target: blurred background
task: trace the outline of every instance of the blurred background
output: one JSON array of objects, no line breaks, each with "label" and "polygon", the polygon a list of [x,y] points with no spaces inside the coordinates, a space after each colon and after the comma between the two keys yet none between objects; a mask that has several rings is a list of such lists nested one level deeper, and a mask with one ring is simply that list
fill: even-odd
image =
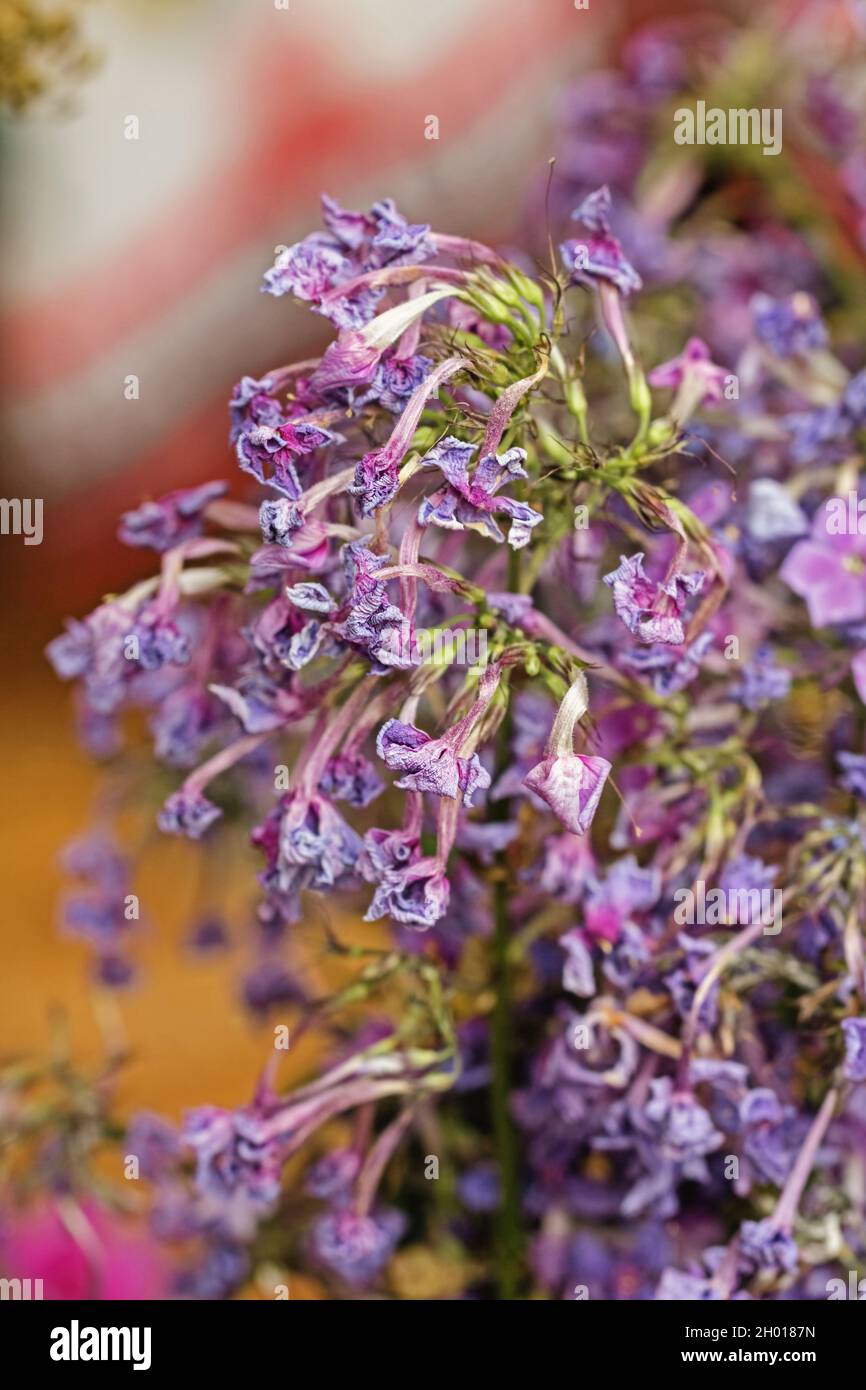
[{"label": "blurred background", "polygon": [[[235,960],[203,962],[178,948],[195,891],[196,851],[182,842],[166,845],[140,890],[149,924],[139,951],[140,982],[113,1001],[94,993],[86,972],[87,950],[56,933],[60,848],[89,822],[99,773],[76,747],[70,695],[41,657],[62,622],[152,568],[147,553],[124,549],[114,540],[118,515],[150,495],[237,472],[227,444],[227,399],[235,379],[319,351],[329,331],[326,322],[258,292],[277,245],[295,241],[319,225],[318,194],[324,189],[351,208],[390,194],[409,219],[504,246],[518,239],[521,207],[547,175],[559,105],[574,75],[603,64],[631,27],[688,8],[690,4],[621,0],[480,0],[97,0],[81,4],[0,0],[1,79],[14,102],[32,81],[28,26],[40,7],[69,28],[45,93],[0,120],[0,299],[2,496],[44,498],[44,541],[35,547],[12,535],[0,537],[2,680],[0,699],[0,871],[3,893],[0,981],[0,1056],[46,1049],[50,1018],[65,1015],[76,1055],[99,1056],[105,1035],[125,1034],[134,1057],[122,1084],[122,1110],[142,1105],[174,1117],[189,1103],[236,1104],[246,1099],[267,1045],[233,1005]],[[438,140],[424,138],[430,116],[438,118]],[[138,400],[124,394],[130,376],[138,378]]]}]

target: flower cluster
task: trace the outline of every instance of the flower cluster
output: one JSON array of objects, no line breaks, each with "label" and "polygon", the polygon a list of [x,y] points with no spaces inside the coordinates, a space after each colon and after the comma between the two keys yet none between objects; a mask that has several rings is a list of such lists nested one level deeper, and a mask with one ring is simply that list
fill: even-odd
[{"label": "flower cluster", "polygon": [[[859,1160],[866,1093],[866,521],[860,531],[866,394],[858,277],[826,266],[834,210],[811,198],[794,231],[760,163],[704,168],[714,151],[680,148],[661,125],[709,62],[747,85],[753,72],[739,34],[697,24],[654,26],[628,42],[621,71],[591,75],[567,106],[558,255],[534,275],[481,244],[408,221],[388,198],[362,213],[323,198],[323,229],[280,251],[263,289],[304,303],[335,329],[324,355],[241,379],[229,403],[236,477],[153,500],[122,518],[121,539],[159,554],[159,572],[70,626],[48,649],[59,675],[78,680],[81,725],[93,751],[123,761],[124,711],[142,707],[174,790],[150,809],[161,831],[200,842],[193,856],[249,839],[260,858],[247,1003],[259,1016],[287,1006],[328,1041],[323,1072],[285,1093],[269,1069],[245,1109],[198,1108],[176,1132],[148,1118],[134,1133],[153,1185],[153,1220],[164,1239],[196,1239],[201,1253],[178,1287],[192,1297],[226,1297],[275,1246],[342,1297],[376,1286],[410,1298],[419,1249],[401,1244],[425,1207],[424,1277],[438,1295],[522,1296],[693,1299],[823,1297],[828,1278],[866,1255]],[[829,169],[835,133],[844,130],[848,198],[863,197],[861,160],[849,7],[839,1],[827,35],[838,76],[802,83],[811,168]],[[113,961],[122,873],[109,857],[69,919]],[[780,44],[777,81],[811,63],[809,6]],[[324,961],[343,967],[325,1000],[309,981],[309,931],[325,920]],[[322,918],[322,897],[383,926],[376,942]],[[302,1190],[282,1177],[289,1158],[311,1148]],[[432,1204],[428,1179],[448,1170],[452,1197]]]}]

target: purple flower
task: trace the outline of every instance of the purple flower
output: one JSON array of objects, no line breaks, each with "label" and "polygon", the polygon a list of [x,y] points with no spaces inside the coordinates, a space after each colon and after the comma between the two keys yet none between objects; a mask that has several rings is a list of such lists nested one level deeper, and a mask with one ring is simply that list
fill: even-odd
[{"label": "purple flower", "polygon": [[263,290],[276,298],[291,292],[297,298],[318,305],[324,295],[342,279],[349,278],[352,268],[349,259],[314,234],[302,241],[280,251],[272,268],[265,272]]},{"label": "purple flower", "polygon": [[592,822],[611,764],[603,757],[574,754],[573,749],[575,728],[588,709],[588,690],[585,676],[580,671],[566,693],[558,709],[540,762],[530,769],[523,778],[523,783],[551,807],[566,828],[576,834],[585,834]]},{"label": "purple flower", "polygon": [[471,805],[472,792],[489,788],[491,779],[475,753],[467,758],[458,755],[448,735],[434,739],[417,727],[392,718],[383,725],[377,737],[377,752],[390,769],[405,774],[395,785],[401,789],[432,793],[453,798],[462,797],[464,805]]},{"label": "purple flower", "polygon": [[844,774],[840,779],[840,784],[847,790],[861,797],[866,799],[866,756],[847,752],[840,752],[837,756],[837,762],[844,768]]},{"label": "purple flower", "polygon": [[313,389],[323,394],[346,389],[353,391],[353,402],[357,405],[361,403],[354,395],[355,389],[366,386],[371,382],[381,358],[383,348],[365,336],[363,328],[356,330],[344,330],[334,342],[329,345],[316,369],[311,384]]},{"label": "purple flower", "polygon": [[430,927],[443,916],[448,906],[450,886],[439,861],[434,858],[420,858],[420,835],[414,830],[386,831],[375,827],[364,836],[364,851],[358,861],[359,871],[367,882],[376,884],[376,890],[364,920],[374,921],[386,915],[406,926],[423,929]]},{"label": "purple flower", "polygon": [[427,224],[409,224],[390,198],[380,200],[372,206],[369,214],[343,209],[334,199],[322,194],[323,220],[339,244],[358,258],[365,268],[382,267],[386,265],[422,262],[434,255],[435,247],[429,238],[430,228]]},{"label": "purple flower", "polygon": [[333,890],[353,885],[362,843],[359,837],[343,819],[326,798],[318,795],[309,796],[301,789],[283,796],[263,822],[251,831],[251,842],[265,854],[266,866],[259,878],[268,893],[270,901],[284,920],[297,920],[301,889]]},{"label": "purple flower", "polygon": [[242,1239],[250,1239],[259,1219],[271,1210],[279,1195],[283,1155],[278,1141],[271,1136],[265,1121],[255,1108],[231,1111],[204,1105],[186,1113],[182,1130],[182,1141],[196,1156],[195,1186],[207,1212],[217,1228]]},{"label": "purple flower", "polygon": [[585,834],[592,823],[611,764],[603,757],[566,754],[545,758],[526,774],[524,784],[550,806],[567,830],[577,834]]},{"label": "purple flower", "polygon": [[251,426],[260,425],[277,426],[283,418],[283,410],[278,400],[271,393],[275,383],[271,377],[258,380],[245,375],[235,386],[229,402],[230,424],[230,442],[234,443],[242,432]]},{"label": "purple flower", "polygon": [[421,357],[398,358],[399,342],[408,331],[420,332],[420,323],[427,311],[450,293],[446,288],[440,288],[407,300],[383,312],[359,329],[344,329],[324,353],[309,382],[309,392],[314,399],[337,392],[337,398],[348,401],[357,408],[379,398],[389,381],[396,387],[401,398],[409,398],[427,374],[423,367],[432,368],[432,362]]},{"label": "purple flower", "polygon": [[447,529],[472,529],[497,542],[505,539],[492,513],[503,512],[511,518],[507,542],[514,549],[523,548],[530,539],[532,529],[544,519],[528,505],[497,494],[505,482],[528,477],[522,465],[526,455],[525,450],[513,448],[500,455],[488,455],[480,461],[471,477],[468,470],[470,460],[478,447],[448,435],[421,460],[424,468],[438,467],[449,483],[444,491],[422,501],[417,515],[422,526],[431,523]]},{"label": "purple flower", "polygon": [[768,1270],[777,1273],[793,1273],[799,1265],[799,1254],[797,1246],[791,1235],[779,1228],[771,1217],[760,1221],[743,1221],[739,1235],[739,1253],[742,1265],[747,1273],[759,1270]]},{"label": "purple flower", "polygon": [[[178,1279],[177,1291],[181,1297],[202,1301],[226,1300],[242,1285],[249,1274],[250,1262],[248,1254],[239,1246],[220,1235],[216,1241],[212,1240],[208,1243],[203,1260],[193,1269],[184,1270]],[[181,1234],[191,1234],[185,1230]]]},{"label": "purple flower", "polygon": [[572,214],[572,220],[579,222],[590,232],[588,236],[563,243],[560,249],[566,269],[570,272],[570,284],[581,284],[591,287],[601,280],[611,282],[625,298],[642,287],[641,278],[627,259],[619,242],[612,233],[610,225],[611,199],[609,188],[605,185],[588,195]]},{"label": "purple flower", "polygon": [[369,760],[359,753],[347,753],[343,752],[330,760],[319,782],[319,789],[327,796],[334,800],[343,800],[356,807],[365,807],[378,797],[384,789],[384,783]]},{"label": "purple flower", "polygon": [[304,1183],[305,1189],[311,1196],[331,1202],[344,1202],[349,1199],[354,1182],[361,1168],[362,1155],[354,1148],[337,1148],[320,1158],[307,1172]]},{"label": "purple flower", "polygon": [[115,601],[101,605],[82,622],[67,620],[66,632],[49,643],[45,652],[59,677],[66,679],[82,677],[89,706],[98,714],[111,713],[122,703],[127,691],[127,683],[137,665],[126,657],[126,642],[134,621],[134,615]]},{"label": "purple flower", "polygon": [[285,597],[296,607],[306,611],[328,614],[332,612],[336,606],[334,601],[323,585],[317,582],[305,581],[285,588]]},{"label": "purple flower", "polygon": [[786,698],[790,691],[792,683],[792,673],[786,668],[774,663],[772,651],[769,647],[758,648],[753,660],[744,665],[740,681],[732,688],[732,695],[751,711],[758,711],[775,702]]},{"label": "purple flower", "polygon": [[357,252],[371,236],[375,225],[369,215],[356,211],[346,210],[334,199],[323,192],[321,199],[323,221],[338,243],[348,251]]},{"label": "purple flower", "polygon": [[562,975],[562,985],[565,990],[581,998],[591,998],[596,992],[596,987],[592,955],[587,942],[585,932],[579,928],[573,928],[559,937],[559,943],[565,952],[565,959]]},{"label": "purple flower", "polygon": [[295,534],[304,526],[304,516],[292,500],[284,497],[269,499],[262,502],[259,509],[259,520],[262,536],[266,544],[291,548]]},{"label": "purple flower", "polygon": [[719,886],[733,906],[734,921],[746,926],[759,918],[766,896],[778,876],[778,867],[767,864],[757,857],[740,854],[728,860],[719,876]]},{"label": "purple flower", "polygon": [[366,272],[409,263],[422,263],[434,254],[435,248],[429,236],[429,225],[409,224],[389,198],[377,202],[368,214],[346,210],[326,195],[322,195],[323,219],[328,230],[310,235],[300,242],[281,250],[272,268],[265,273],[263,289],[276,297],[291,293],[331,319],[340,328],[355,329],[373,318],[384,291],[380,288],[357,286],[340,295],[339,290]]},{"label": "purple flower", "polygon": [[278,426],[258,425],[240,434],[236,446],[237,456],[241,469],[262,483],[275,488],[294,502],[301,496],[302,489],[295,466],[295,459],[326,445],[338,442],[341,437],[313,422],[299,421],[285,421]]},{"label": "purple flower", "polygon": [[459,1176],[457,1187],[458,1198],[471,1212],[487,1214],[497,1211],[501,1202],[501,1183],[497,1165],[492,1162],[477,1163]]},{"label": "purple flower", "polygon": [[172,767],[187,768],[194,766],[199,759],[203,746],[216,730],[218,723],[219,705],[212,695],[193,682],[180,684],[161,699],[150,721],[150,728],[154,738],[154,751],[157,759]]},{"label": "purple flower", "polygon": [[272,1008],[306,1002],[305,993],[297,979],[278,959],[266,958],[245,974],[241,982],[241,996],[244,1004],[251,1014],[264,1017]]},{"label": "purple flower", "polygon": [[64,931],[87,941],[97,951],[97,970],[101,972],[103,983],[110,987],[126,985],[131,977],[132,969],[123,956],[129,934],[138,914],[130,915],[130,907],[137,901],[130,889],[130,864],[109,834],[95,832],[71,843],[64,852],[62,859],[65,870],[80,880],[80,885],[62,902],[61,923]]},{"label": "purple flower", "polygon": [[603,580],[612,590],[614,606],[618,615],[631,633],[644,643],[684,644],[685,635],[681,619],[688,598],[701,590],[705,576],[700,571],[687,575],[675,573],[663,583],[654,582],[645,575],[643,567],[643,552],[630,557],[622,556],[618,569],[604,576]]},{"label": "purple flower", "polygon": [[136,661],[143,671],[156,671],[167,665],[187,665],[191,655],[189,637],[161,609],[155,602],[142,609],[131,625],[125,641],[125,650],[129,653],[128,660]]},{"label": "purple flower", "polygon": [[311,1234],[312,1251],[315,1259],[352,1287],[362,1287],[374,1281],[390,1258],[405,1228],[406,1218],[397,1210],[383,1209],[364,1217],[348,1207],[324,1214],[314,1224]]},{"label": "purple flower", "polygon": [[[250,672],[240,676],[235,688],[215,684],[210,687],[212,694],[225,704],[247,734],[259,734],[283,727],[290,718],[297,717],[301,701],[297,695],[262,672]],[[308,634],[306,628],[292,640],[290,652],[284,664],[290,669],[300,669],[304,662],[303,655],[299,654],[298,648]]]},{"label": "purple flower", "polygon": [[774,1092],[766,1088],[757,1088],[747,1092],[739,1104],[739,1116],[743,1131],[742,1152],[761,1177],[779,1186],[783,1186],[809,1125],[793,1106],[783,1106]]},{"label": "purple flower", "polygon": [[842,395],[842,410],[854,429],[862,429],[866,421],[866,370],[862,370],[849,380]]},{"label": "purple flower", "polygon": [[371,215],[376,229],[371,241],[370,259],[373,264],[380,266],[424,262],[433,255],[435,249],[429,237],[430,224],[409,224],[406,219],[397,209],[392,199],[386,197],[372,206]]},{"label": "purple flower", "polygon": [[828,334],[818,306],[813,296],[804,291],[800,291],[780,300],[759,292],[752,298],[751,307],[756,335],[777,357],[784,358],[804,355],[826,346]]},{"label": "purple flower", "polygon": [[425,930],[435,924],[446,913],[450,895],[450,886],[437,857],[417,858],[405,867],[387,872],[380,878],[364,920],[375,921],[387,915],[397,922],[410,927]]},{"label": "purple flower", "polygon": [[382,406],[396,414],[400,413],[411,396],[420,386],[433,367],[433,361],[420,354],[400,357],[394,351],[386,351],[382,356],[371,386],[371,394]]},{"label": "purple flower", "polygon": [[655,1078],[650,1084],[651,1094],[642,1111],[642,1121],[650,1126],[658,1141],[660,1155],[678,1163],[685,1163],[717,1150],[723,1142],[723,1136],[715,1127],[707,1110],[687,1091],[676,1091],[669,1077]]},{"label": "purple flower", "polygon": [[496,856],[501,853],[515,840],[519,833],[519,827],[516,821],[474,821],[467,818],[458,826],[457,845],[464,853],[476,855],[482,864],[489,866],[494,862]]},{"label": "purple flower", "polygon": [[223,815],[221,809],[208,800],[198,791],[183,786],[167,799],[157,818],[158,827],[165,833],[180,835],[196,840],[200,839],[215,821]]},{"label": "purple flower", "polygon": [[655,693],[664,696],[669,696],[679,692],[695,680],[700,673],[701,663],[714,641],[713,634],[706,629],[689,646],[671,646],[659,644],[638,648],[623,655],[622,664],[644,679],[648,678]]},{"label": "purple flower", "polygon": [[124,513],[118,534],[121,541],[133,547],[149,547],[160,552],[201,534],[203,526],[203,513],[208,503],[227,492],[227,483],[219,481],[212,481],[198,486],[169,493],[158,500],[145,502],[136,509]]},{"label": "purple flower", "polygon": [[407,667],[414,664],[408,623],[401,609],[389,601],[386,585],[377,578],[377,572],[390,563],[388,557],[371,552],[366,540],[351,543],[343,548],[342,555],[347,590],[345,603],[339,619],[333,626],[334,633],[343,641],[363,652],[371,661],[373,670],[382,673],[394,667]]},{"label": "purple flower", "polygon": [[396,494],[399,484],[399,463],[403,453],[387,447],[367,452],[358,463],[350,490],[353,494],[361,499],[362,514],[369,517],[391,501]]},{"label": "purple flower", "polygon": [[99,984],[110,989],[119,988],[124,988],[132,982],[136,974],[135,967],[127,958],[113,951],[98,954],[92,966],[92,972]]},{"label": "purple flower", "polygon": [[74,840],[67,845],[62,856],[63,868],[69,873],[84,880],[101,891],[121,894],[127,881],[129,873],[128,861],[109,836],[99,831]]},{"label": "purple flower", "polygon": [[850,441],[851,423],[839,403],[786,415],[781,422],[790,434],[790,452],[792,460],[799,464],[810,464],[822,459],[837,458]]},{"label": "purple flower", "polygon": [[190,949],[197,953],[205,954],[222,950],[229,942],[230,938],[226,924],[222,918],[213,914],[208,914],[195,921],[187,936],[187,943]]},{"label": "purple flower", "polygon": [[845,1018],[841,1024],[845,1045],[846,1053],[843,1065],[843,1074],[846,1079],[855,1082],[866,1081],[866,1017]]},{"label": "purple flower", "polygon": [[643,912],[656,903],[661,893],[662,882],[660,870],[655,867],[641,868],[632,854],[613,863],[605,877],[601,878],[590,870],[587,874],[584,901],[584,919],[586,930],[591,936],[613,943],[617,940],[623,928],[635,912]]},{"label": "purple flower", "polygon": [[358,863],[359,870],[367,882],[376,882],[391,874],[399,873],[420,856],[420,835],[414,831],[387,831],[377,827],[366,832],[363,842],[363,853]]},{"label": "purple flower", "polygon": [[450,357],[439,363],[432,372],[421,380],[409,398],[386,444],[365,454],[357,465],[354,480],[349,491],[359,498],[363,515],[370,516],[393,499],[399,487],[399,465],[409,448],[425,407],[444,382],[467,365],[462,357]]},{"label": "purple flower", "polygon": [[298,880],[306,887],[328,889],[344,885],[345,880],[354,874],[362,845],[361,839],[343,819],[326,798],[317,795],[307,798],[296,792],[283,799],[279,833],[279,854],[277,868],[281,887],[287,887]]}]

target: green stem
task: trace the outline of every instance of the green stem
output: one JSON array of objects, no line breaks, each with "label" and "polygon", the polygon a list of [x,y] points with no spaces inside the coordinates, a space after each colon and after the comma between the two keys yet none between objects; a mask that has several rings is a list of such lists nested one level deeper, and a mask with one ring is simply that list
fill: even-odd
[{"label": "green stem", "polygon": [[[492,945],[492,981],[495,997],[490,1029],[492,1127],[501,1187],[500,1205],[496,1218],[495,1241],[496,1280],[498,1297],[503,1300],[515,1300],[519,1286],[523,1240],[521,1230],[517,1139],[511,1114],[512,1078],[512,1000],[510,946],[511,942],[508,913],[509,881],[506,854],[499,855],[499,874],[493,886],[494,930]],[[496,774],[503,772],[511,757],[511,704],[501,726],[498,737]],[[518,555],[512,551],[509,557],[509,589],[518,593]],[[503,800],[496,803],[494,817],[503,820],[509,816],[509,803]]]}]

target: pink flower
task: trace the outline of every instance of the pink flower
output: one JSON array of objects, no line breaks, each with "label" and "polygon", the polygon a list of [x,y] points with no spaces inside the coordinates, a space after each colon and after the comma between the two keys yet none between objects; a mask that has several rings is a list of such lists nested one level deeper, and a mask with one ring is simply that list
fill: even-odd
[{"label": "pink flower", "polygon": [[40,1204],[12,1217],[5,1225],[0,1240],[0,1265],[6,1278],[42,1279],[44,1300],[162,1300],[169,1295],[171,1267],[162,1249],[138,1222],[116,1215],[90,1201],[79,1205],[71,1200]]},{"label": "pink flower", "polygon": [[837,519],[834,512],[825,504],[815,516],[811,536],[795,544],[787,556],[779,572],[781,579],[807,603],[811,625],[817,629],[836,624],[862,621],[866,616],[866,536],[830,527],[829,523]]},{"label": "pink flower", "polygon": [[674,389],[678,393],[670,413],[682,423],[699,405],[722,401],[728,371],[712,361],[709,349],[704,341],[697,337],[691,337],[678,356],[650,371],[648,381],[653,387]]}]

